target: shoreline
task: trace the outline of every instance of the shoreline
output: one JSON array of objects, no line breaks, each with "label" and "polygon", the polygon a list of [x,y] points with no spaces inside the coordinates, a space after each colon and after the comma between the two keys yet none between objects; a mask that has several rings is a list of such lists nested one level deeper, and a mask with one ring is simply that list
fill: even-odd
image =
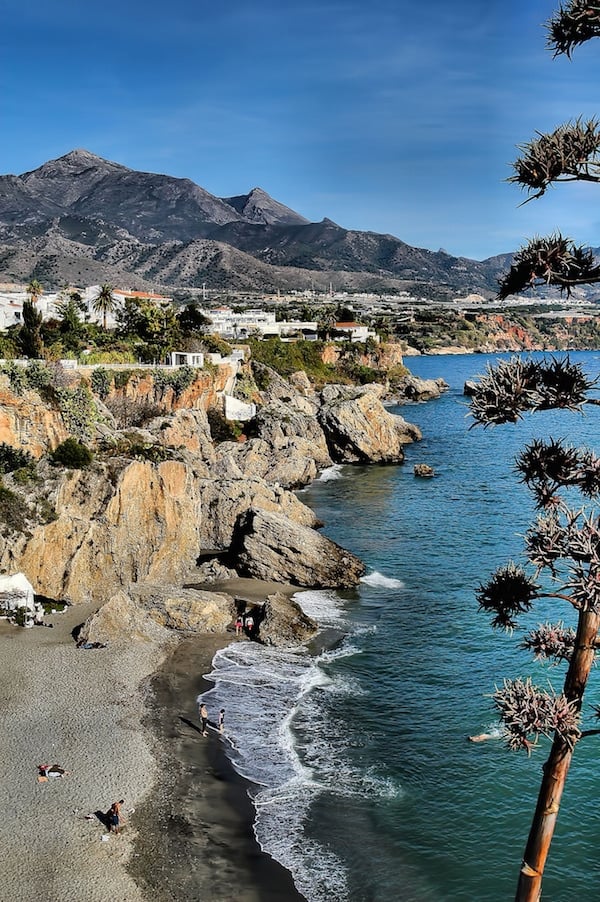
[{"label": "shoreline", "polygon": [[[4,862],[1,898],[11,902],[36,902],[45,897],[57,902],[102,902],[108,897],[125,902],[232,902],[306,902],[294,885],[290,872],[260,849],[253,832],[255,811],[247,790],[252,784],[237,774],[225,753],[222,737],[213,728],[205,739],[199,732],[196,697],[213,685],[203,675],[210,672],[215,652],[236,641],[233,633],[204,634],[155,642],[114,642],[107,647],[89,650],[77,647],[72,633],[98,605],[70,605],[64,612],[45,618],[54,627],[25,629],[0,621],[0,710],[4,728],[0,756],[3,779],[0,789],[0,805],[14,815],[1,820],[0,833]],[[119,836],[109,834],[101,818],[114,800],[125,798],[123,830]],[[60,764],[67,775],[39,784],[37,764]],[[246,582],[239,591],[250,601],[264,599],[264,585]]]},{"label": "shoreline", "polygon": [[[236,641],[235,636],[219,633],[183,638],[150,680],[152,698],[144,720],[155,737],[154,753],[159,765],[159,778],[151,793],[135,814],[137,837],[128,870],[143,893],[156,902],[181,902],[200,898],[216,902],[304,902],[306,898],[298,892],[288,871],[260,849],[253,832],[254,808],[247,791],[250,784],[235,771],[225,752],[222,737],[212,728],[206,738],[199,731],[196,698],[213,684],[203,676],[210,671],[214,653]],[[260,590],[248,588],[250,594],[257,598]],[[212,724],[216,712],[209,712]]]}]

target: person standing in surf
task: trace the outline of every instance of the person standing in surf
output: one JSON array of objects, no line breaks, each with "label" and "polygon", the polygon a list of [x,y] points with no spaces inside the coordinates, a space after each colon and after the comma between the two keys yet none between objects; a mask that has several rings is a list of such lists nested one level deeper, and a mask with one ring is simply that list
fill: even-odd
[{"label": "person standing in surf", "polygon": [[208,711],[203,701],[199,706],[199,715],[201,722],[201,728],[203,737],[208,735],[207,725],[208,727]]}]

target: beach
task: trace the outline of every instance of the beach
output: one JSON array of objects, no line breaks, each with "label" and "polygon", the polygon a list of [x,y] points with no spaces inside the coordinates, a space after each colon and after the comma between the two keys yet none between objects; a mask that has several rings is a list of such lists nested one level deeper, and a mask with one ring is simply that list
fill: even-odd
[{"label": "beach", "polygon": [[[108,898],[130,902],[197,899],[266,902],[301,899],[287,871],[261,852],[252,832],[253,812],[245,781],[236,774],[225,755],[222,736],[213,728],[206,739],[199,733],[196,698],[207,686],[202,675],[210,671],[214,652],[234,639],[233,634],[209,634],[166,644],[117,642],[106,648],[78,649],[72,633],[96,607],[78,604],[45,619],[51,626],[25,629],[0,621],[0,709],[4,730],[0,749],[2,822],[0,832],[3,860],[0,902],[94,902]],[[124,799],[125,822],[121,835],[110,834],[100,817],[118,799]],[[38,764],[59,764],[67,774],[38,783]]]},{"label": "beach", "polygon": [[209,737],[202,737],[199,725],[196,697],[211,686],[202,675],[210,671],[215,651],[234,640],[234,636],[208,634],[183,640],[152,680],[152,700],[147,720],[157,738],[155,749],[160,768],[160,777],[155,791],[136,813],[137,835],[130,870],[137,882],[147,890],[148,898],[161,902],[204,899],[213,902],[295,902],[305,898],[298,893],[288,872],[260,850],[252,830],[254,810],[247,793],[248,783],[236,773],[224,753],[224,740],[216,728],[218,712],[209,710]]},{"label": "beach", "polygon": [[[2,867],[1,902],[33,902],[44,898],[56,902],[103,902],[107,899],[140,902],[145,899],[125,867],[136,830],[132,812],[153,785],[158,773],[147,728],[140,726],[145,709],[144,680],[159,666],[165,651],[153,643],[84,650],[77,647],[71,633],[94,609],[83,604],[45,618],[53,628],[37,626],[27,630],[4,622],[0,623],[0,708],[3,730],[0,752],[1,786],[0,790]],[[124,798],[125,828],[120,836],[110,834],[95,812],[105,813],[113,802]],[[38,783],[39,764],[58,764],[68,772],[64,776]]]}]

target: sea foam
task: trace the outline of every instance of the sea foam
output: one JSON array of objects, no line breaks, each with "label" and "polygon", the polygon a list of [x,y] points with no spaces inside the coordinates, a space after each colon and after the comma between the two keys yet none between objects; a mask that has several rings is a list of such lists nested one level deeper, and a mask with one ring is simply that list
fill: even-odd
[{"label": "sea foam", "polygon": [[404,588],[404,583],[398,579],[386,576],[378,571],[373,571],[373,572],[361,578],[361,583],[376,588]]},{"label": "sea foam", "polygon": [[330,467],[324,469],[320,474],[317,481],[324,482],[341,479],[343,474],[343,466],[339,464],[335,464]]},{"label": "sea foam", "polygon": [[313,804],[325,794],[339,798],[394,797],[388,774],[361,770],[348,756],[349,740],[343,724],[331,717],[340,703],[365,694],[358,679],[336,669],[335,664],[362,651],[351,635],[343,634],[347,624],[343,601],[331,591],[299,592],[296,598],[306,612],[324,624],[340,630],[340,642],[333,648],[326,648],[315,656],[302,646],[295,648],[271,648],[248,642],[237,642],[216,653],[212,672],[208,676],[215,686],[202,696],[211,713],[222,707],[226,710],[226,751],[237,771],[253,784],[250,792],[256,811],[254,831],[261,848],[289,869],[299,890],[312,902],[324,902],[333,898],[342,902],[348,899],[346,872],[342,860],[305,834]]}]

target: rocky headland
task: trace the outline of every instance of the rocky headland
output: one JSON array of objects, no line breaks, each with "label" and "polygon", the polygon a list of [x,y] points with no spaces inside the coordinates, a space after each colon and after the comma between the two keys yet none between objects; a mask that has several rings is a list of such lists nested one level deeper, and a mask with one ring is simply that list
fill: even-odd
[{"label": "rocky headland", "polygon": [[[167,384],[161,371],[102,372],[102,379],[91,370],[18,373],[13,365],[0,374],[0,444],[26,455],[26,464],[3,474],[0,547],[0,571],[25,573],[38,595],[72,604],[94,603],[99,610],[85,626],[81,637],[101,641],[154,637],[173,630],[182,633],[228,630],[240,608],[233,593],[209,591],[211,582],[248,577],[300,588],[355,586],[365,569],[357,558],[318,531],[322,525],[294,493],[334,463],[401,464],[404,444],[420,439],[419,429],[384,408],[384,386],[327,385],[317,390],[301,372],[285,380],[267,366],[245,362],[240,377],[256,406],[256,417],[234,429],[224,420],[220,405],[226,385],[235,390],[235,378],[223,368],[195,372],[184,382]],[[283,625],[283,607],[288,606],[290,621],[298,622],[298,612],[287,594],[270,603],[277,616],[263,602],[259,619],[270,624],[268,642],[298,640],[316,628],[307,622],[291,631]],[[94,457],[86,466],[60,465],[52,454],[70,436],[87,445]],[[411,378],[407,383],[407,398],[429,397],[444,386],[420,386]]]},{"label": "rocky headland", "polygon": [[[0,795],[5,811],[21,811],[19,818],[4,818],[0,839],[6,851],[5,890],[13,902],[33,902],[39,898],[97,900],[106,896],[137,902],[220,897],[249,902],[302,899],[286,870],[260,851],[252,830],[253,816],[245,782],[233,772],[218,739],[199,737],[196,700],[217,649],[253,638],[266,645],[298,646],[319,629],[292,598],[298,588],[353,586],[365,570],[360,560],[325,536],[314,513],[293,493],[334,463],[402,463],[404,444],[419,439],[418,429],[386,410],[384,387],[314,386],[302,372],[283,380],[275,371],[246,362],[237,375],[225,365],[200,371],[78,369],[74,372],[47,365],[3,366],[0,379],[0,571],[25,573],[39,597],[68,603],[65,613],[45,615],[49,629],[21,629],[0,621],[0,705],[5,729],[0,761],[5,777]],[[256,404],[256,415],[247,423],[230,423],[223,418],[224,391]],[[126,799],[124,834],[108,835],[102,817],[112,800]],[[36,783],[36,764],[41,761],[60,762],[69,773],[49,786]],[[241,613],[254,615],[252,635],[234,636],[234,622]],[[429,389],[416,385],[411,401]]]}]

